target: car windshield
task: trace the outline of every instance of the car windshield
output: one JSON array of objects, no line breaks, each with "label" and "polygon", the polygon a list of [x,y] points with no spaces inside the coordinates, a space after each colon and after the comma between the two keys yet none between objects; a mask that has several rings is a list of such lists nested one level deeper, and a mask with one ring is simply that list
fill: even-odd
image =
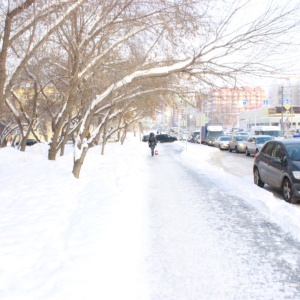
[{"label": "car windshield", "polygon": [[215,131],[217,132],[211,131],[210,131],[208,135],[210,139],[215,139],[225,134],[223,133],[225,132],[221,132]]},{"label": "car windshield", "polygon": [[292,144],[290,145],[286,145],[286,149],[291,160],[296,161],[300,161],[300,144]]},{"label": "car windshield", "polygon": [[257,144],[263,144],[267,141],[272,140],[272,137],[263,137],[261,138],[256,138]]}]

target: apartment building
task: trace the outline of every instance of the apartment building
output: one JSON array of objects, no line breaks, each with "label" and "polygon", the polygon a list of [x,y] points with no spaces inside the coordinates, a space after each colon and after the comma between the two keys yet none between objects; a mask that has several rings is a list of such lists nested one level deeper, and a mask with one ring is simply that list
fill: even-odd
[{"label": "apartment building", "polygon": [[223,87],[211,90],[206,97],[201,97],[200,102],[198,106],[202,112],[206,115],[209,122],[222,122],[226,128],[230,128],[234,127],[239,126],[239,114],[244,111],[250,110],[254,110],[262,106],[266,98],[266,94],[264,90],[260,87],[252,87],[246,86],[244,87],[232,87],[234,88]]}]

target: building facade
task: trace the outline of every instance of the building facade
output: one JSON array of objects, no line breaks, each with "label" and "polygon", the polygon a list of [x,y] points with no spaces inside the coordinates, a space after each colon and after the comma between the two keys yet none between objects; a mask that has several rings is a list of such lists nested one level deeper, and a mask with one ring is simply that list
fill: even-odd
[{"label": "building facade", "polygon": [[300,81],[299,76],[294,76],[296,77],[287,78],[285,79],[273,80],[270,84],[268,88],[268,96],[269,104],[271,107],[280,106],[288,104],[295,107],[300,105]]},{"label": "building facade", "polygon": [[234,88],[223,87],[216,89],[211,90],[208,94],[206,99],[202,98],[200,104],[198,105],[205,115],[206,115],[209,122],[219,122],[223,123],[224,127],[228,128],[239,127],[239,116],[241,112],[250,110],[254,110],[262,106],[264,102],[262,101],[266,100],[266,94],[264,90],[260,87],[250,87],[246,86],[244,87],[232,87]]}]

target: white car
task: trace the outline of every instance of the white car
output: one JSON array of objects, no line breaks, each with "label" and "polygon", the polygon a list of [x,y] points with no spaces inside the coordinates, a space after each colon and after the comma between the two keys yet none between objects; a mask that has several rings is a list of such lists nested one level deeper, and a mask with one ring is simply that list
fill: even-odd
[{"label": "white car", "polygon": [[225,136],[221,136],[216,139],[213,144],[214,144],[214,146],[219,148],[221,150],[227,150],[229,147],[229,142],[231,138],[232,137],[227,135]]}]

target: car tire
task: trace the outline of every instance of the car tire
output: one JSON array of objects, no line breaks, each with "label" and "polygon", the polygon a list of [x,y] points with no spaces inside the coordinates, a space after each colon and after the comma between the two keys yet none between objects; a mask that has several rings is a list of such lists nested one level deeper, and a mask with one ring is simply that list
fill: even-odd
[{"label": "car tire", "polygon": [[291,203],[295,203],[299,201],[297,200],[295,200],[293,193],[292,185],[289,179],[287,178],[285,178],[283,182],[282,189],[283,197],[286,202]]},{"label": "car tire", "polygon": [[229,152],[232,152],[232,150],[229,146],[229,150],[228,148]]},{"label": "car tire", "polygon": [[261,180],[260,176],[259,171],[256,167],[254,170],[254,183],[258,186],[262,188],[264,187],[265,183]]},{"label": "car tire", "polygon": [[237,147],[235,147],[235,152],[238,153],[239,153],[239,151]]},{"label": "car tire", "polygon": [[249,153],[248,148],[246,148],[245,152],[246,156],[250,156],[250,151]]}]

